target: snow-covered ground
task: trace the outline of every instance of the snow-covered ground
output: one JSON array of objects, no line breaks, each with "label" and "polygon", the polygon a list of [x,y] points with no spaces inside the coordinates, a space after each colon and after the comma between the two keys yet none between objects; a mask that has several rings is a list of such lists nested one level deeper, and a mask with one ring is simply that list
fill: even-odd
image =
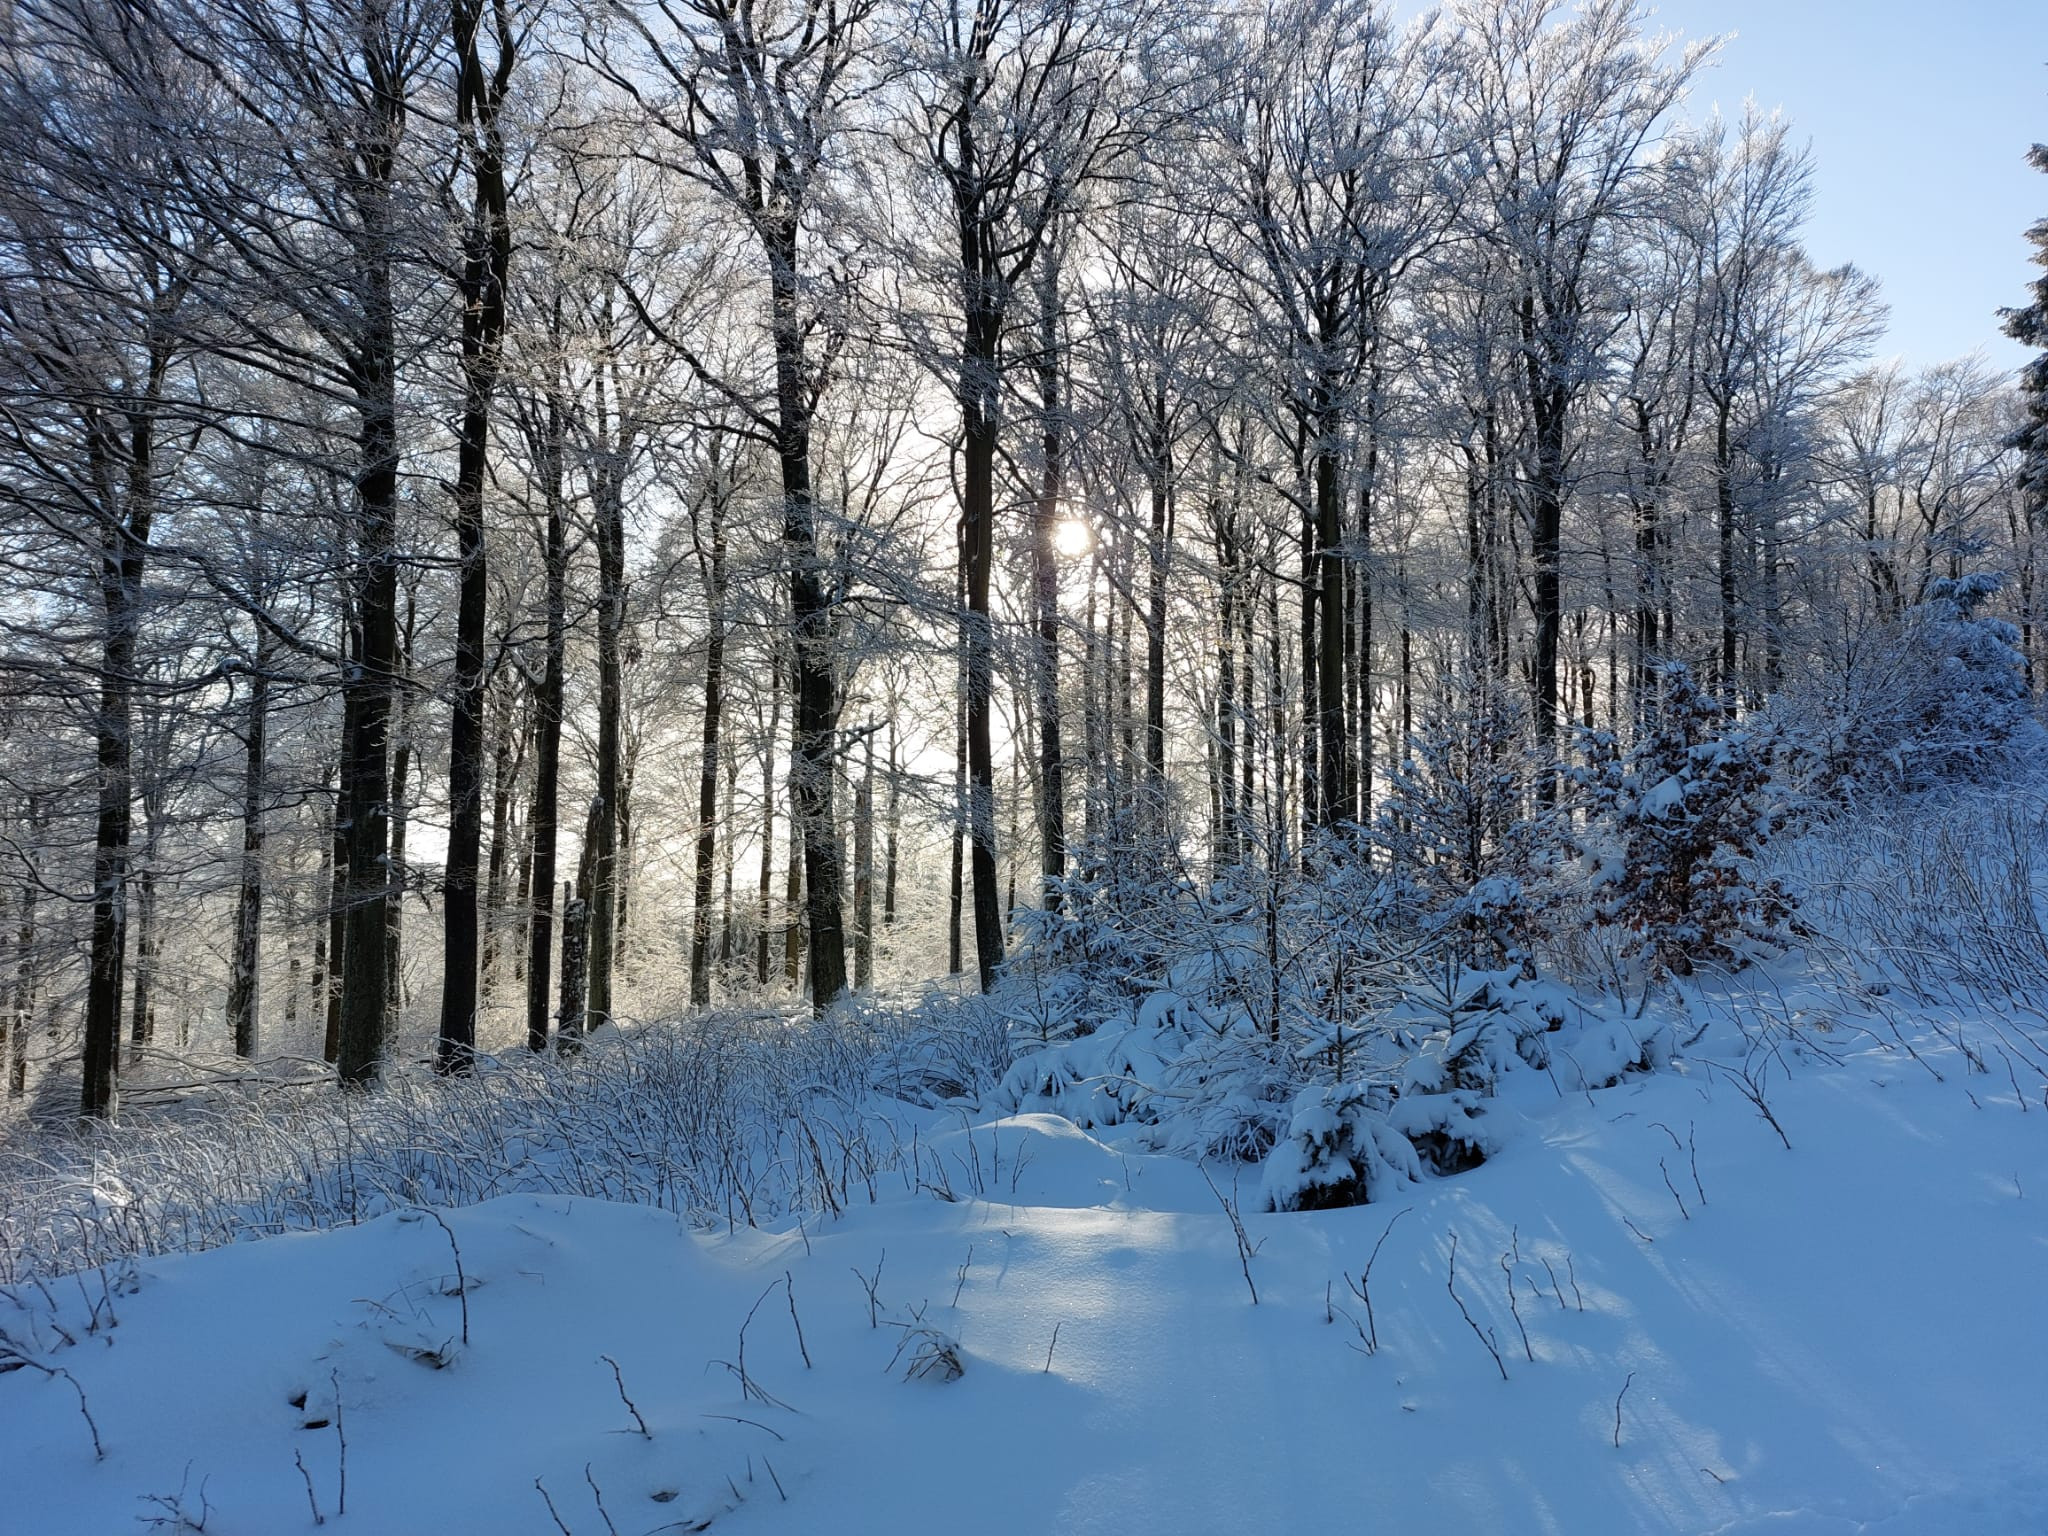
[{"label": "snow-covered ground", "polygon": [[925,1179],[895,1178],[835,1218],[785,1230],[702,1233],[648,1207],[515,1194],[435,1217],[405,1211],[333,1232],[280,1237],[15,1291],[4,1325],[41,1365],[0,1375],[0,1531],[30,1536],[204,1527],[209,1536],[269,1536],[326,1525],[369,1533],[774,1533],[1721,1532],[1775,1536],[2048,1532],[2048,1106],[1926,1029],[1913,1057],[1870,1019],[1808,1013],[1809,1049],[1783,1040],[1763,1087],[1791,1150],[1711,1058],[1737,1062],[1737,1037],[1717,1025],[1667,1071],[1568,1095],[1537,1070],[1514,1074],[1489,1112],[1503,1150],[1478,1170],[1413,1186],[1401,1201],[1315,1214],[1254,1215],[1257,1170],[1242,1174],[1249,1261],[1200,1169],[1103,1142],[1046,1115],[977,1123],[933,1113],[921,1129]]}]

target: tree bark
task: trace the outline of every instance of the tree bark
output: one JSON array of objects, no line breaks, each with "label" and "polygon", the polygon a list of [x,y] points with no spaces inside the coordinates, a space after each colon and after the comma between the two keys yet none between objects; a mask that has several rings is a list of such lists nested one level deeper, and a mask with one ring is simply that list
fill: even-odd
[{"label": "tree bark", "polygon": [[[1039,736],[1041,904],[1047,911],[1058,911],[1066,864],[1066,830],[1059,657],[1060,632],[1058,542],[1061,498],[1064,486],[1064,413],[1059,325],[1059,263],[1050,249],[1040,269],[1038,288],[1039,347],[1037,365],[1043,413],[1041,443],[1043,462],[1031,536],[1036,642],[1034,675]],[[893,913],[894,833],[892,824],[890,870],[892,885],[888,908]],[[892,808],[894,803],[892,734]]]},{"label": "tree bark", "polygon": [[227,1008],[227,1021],[235,1054],[248,1059],[256,1054],[260,1018],[265,827],[269,685],[272,639],[268,627],[259,625],[254,663],[248,679],[249,690],[244,729],[243,837]]},{"label": "tree bark", "polygon": [[709,494],[710,561],[707,575],[709,631],[706,650],[690,960],[690,1000],[693,1005],[704,1006],[710,1003],[710,942],[717,843],[718,785],[723,705],[727,555],[724,523],[726,488],[715,479]]},{"label": "tree bark", "polygon": [[806,331],[800,307],[795,225],[778,222],[768,233],[777,402],[777,447],[783,487],[783,535],[790,580],[794,714],[794,816],[801,833],[804,893],[807,906],[810,990],[813,1008],[822,1013],[846,991],[843,897],[844,870],[834,810],[834,747],[838,710],[833,658],[831,613],[818,546],[811,466],[812,387],[806,362]]},{"label": "tree bark", "polygon": [[762,830],[758,882],[759,886],[755,965],[757,984],[765,988],[770,980],[773,865],[776,796],[774,787],[776,750],[781,719],[782,697],[782,649],[772,636],[769,641],[770,661],[770,711],[762,758]]},{"label": "tree bark", "polygon": [[[126,442],[118,442],[110,428],[96,424],[91,428],[94,477],[99,486],[103,518],[98,572],[103,624],[100,657],[100,698],[95,723],[98,802],[96,817],[81,1111],[88,1118],[112,1119],[116,1112],[133,786],[132,718],[145,569],[153,522],[155,491],[155,405],[159,399],[169,353],[163,349],[153,356],[147,406],[129,418]],[[115,456],[125,457],[125,478],[116,487]]]},{"label": "tree bark", "polygon": [[343,929],[337,1070],[344,1086],[365,1087],[379,1074],[388,1036],[388,910],[390,889],[388,736],[397,662],[397,521],[399,457],[397,427],[397,332],[392,266],[395,243],[389,231],[389,163],[364,197],[373,205],[364,219],[377,238],[359,280],[363,312],[360,345],[352,361],[359,426],[359,467],[356,480],[355,579],[358,649],[346,670],[343,753],[349,794],[343,817],[347,855],[339,874]]},{"label": "tree bark", "polygon": [[624,527],[624,469],[614,454],[593,478],[592,497],[598,565],[597,636],[598,703],[595,790],[590,819],[590,880],[578,884],[587,909],[587,1030],[596,1030],[612,1020],[621,765],[621,739],[623,702],[622,647],[625,613]]},{"label": "tree bark", "polygon": [[864,992],[871,987],[873,979],[874,922],[874,870],[873,847],[874,797],[874,756],[873,729],[871,725],[865,734],[862,774],[855,793],[854,826],[855,990]]},{"label": "tree bark", "polygon": [[543,678],[535,698],[537,757],[533,807],[531,811],[533,908],[528,943],[526,1030],[529,1051],[544,1051],[548,1044],[554,896],[559,830],[559,773],[565,677],[566,632],[567,532],[563,491],[563,422],[560,404],[551,392],[545,408],[545,431],[537,468],[546,507],[545,550],[545,654]]},{"label": "tree bark", "polygon": [[479,974],[478,877],[487,680],[484,656],[488,615],[488,563],[483,500],[493,406],[500,366],[512,241],[499,114],[516,58],[515,30],[501,0],[496,5],[496,68],[487,75],[480,44],[485,12],[482,0],[451,0],[451,28],[455,48],[457,133],[473,170],[470,211],[463,238],[460,349],[463,400],[453,504],[457,549],[458,599],[450,742],[450,828],[444,884],[443,984],[435,1066],[442,1074],[470,1070],[476,1045]]}]

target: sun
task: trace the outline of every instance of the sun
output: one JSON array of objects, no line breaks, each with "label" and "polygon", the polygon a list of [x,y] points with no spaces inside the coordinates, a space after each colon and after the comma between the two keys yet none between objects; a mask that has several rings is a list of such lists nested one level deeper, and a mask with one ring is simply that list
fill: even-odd
[{"label": "sun", "polygon": [[1065,558],[1076,558],[1087,553],[1092,548],[1093,540],[1092,531],[1086,522],[1076,518],[1069,518],[1061,521],[1055,533],[1055,542],[1059,553]]}]

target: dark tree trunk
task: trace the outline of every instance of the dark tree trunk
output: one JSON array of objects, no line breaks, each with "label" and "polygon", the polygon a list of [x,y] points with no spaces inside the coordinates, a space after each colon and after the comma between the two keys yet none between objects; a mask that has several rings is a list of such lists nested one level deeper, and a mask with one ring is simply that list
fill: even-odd
[{"label": "dark tree trunk", "polygon": [[1162,851],[1168,834],[1165,710],[1165,662],[1168,580],[1174,517],[1171,452],[1165,388],[1163,381],[1152,398],[1146,432],[1146,468],[1150,501],[1150,526],[1147,547],[1147,585],[1145,701],[1145,826]]},{"label": "dark tree trunk", "polygon": [[724,521],[726,488],[715,482],[710,491],[710,562],[708,574],[709,632],[706,651],[690,959],[690,999],[693,1005],[706,1006],[711,1001],[709,952],[717,843],[718,784],[723,706],[727,556]]},{"label": "dark tree trunk", "polygon": [[1216,553],[1219,576],[1219,631],[1217,700],[1215,722],[1216,762],[1216,816],[1211,845],[1212,879],[1238,862],[1238,730],[1237,619],[1241,579],[1238,568],[1237,523],[1239,509],[1234,499],[1226,500],[1219,495],[1214,517]]},{"label": "dark tree trunk", "polygon": [[[110,433],[94,428],[95,478],[103,487],[104,516],[98,573],[103,617],[96,738],[97,798],[81,1111],[87,1117],[112,1119],[116,1112],[133,786],[133,697],[145,567],[154,514],[154,416],[146,409],[130,419],[127,442],[116,446]],[[156,402],[167,361],[160,353],[151,370],[150,403]],[[112,465],[116,454],[126,454],[126,481],[117,491]]]},{"label": "dark tree trunk", "polygon": [[339,873],[343,930],[337,1068],[345,1086],[367,1086],[379,1073],[388,1035],[388,909],[390,893],[388,735],[396,678],[398,449],[396,407],[397,339],[391,268],[393,242],[386,236],[362,276],[363,342],[354,362],[361,462],[356,483],[355,601],[360,646],[346,673],[343,753],[349,794],[343,817],[347,855]]},{"label": "dark tree trunk", "polygon": [[1106,684],[1103,676],[1102,643],[1098,624],[1099,594],[1104,558],[1103,544],[1099,540],[1091,550],[1083,626],[1082,677],[1082,714],[1084,755],[1083,840],[1089,865],[1100,858],[1106,783],[1107,733],[1103,719]]},{"label": "dark tree trunk", "polygon": [[589,1030],[588,1005],[591,907],[585,894],[594,879],[600,801],[594,797],[587,810],[576,881],[565,884],[560,1005],[557,1013],[556,1050],[568,1055],[579,1050]]},{"label": "dark tree trunk", "polygon": [[[1347,563],[1343,551],[1343,502],[1338,421],[1334,406],[1326,399],[1318,403],[1314,468],[1316,520],[1316,733],[1319,779],[1316,821],[1326,828],[1345,818],[1352,806],[1349,740],[1345,727],[1344,668]],[[1334,386],[1325,385],[1325,395],[1334,395]]]},{"label": "dark tree trunk", "polygon": [[[24,1096],[27,1084],[28,1040],[38,1001],[38,975],[36,956],[39,893],[33,871],[20,887],[17,900],[16,949],[11,1001],[11,1026],[7,1065],[9,1097]],[[31,800],[27,821],[32,832],[37,822],[35,801]]]},{"label": "dark tree trunk", "polygon": [[347,800],[345,761],[329,806],[328,837],[323,852],[318,899],[320,916],[315,938],[313,1000],[321,1019],[323,1060],[332,1065],[338,1062],[340,1030],[340,977],[345,941],[345,927],[342,903],[347,833],[343,809]]},{"label": "dark tree trunk", "polygon": [[874,869],[873,865],[874,761],[873,729],[871,725],[865,734],[862,776],[855,792],[854,823],[855,990],[864,992],[872,985],[874,925]]},{"label": "dark tree trunk", "polygon": [[531,812],[533,909],[529,937],[526,1010],[527,1044],[530,1051],[544,1051],[548,1044],[554,896],[559,828],[559,771],[562,730],[566,637],[567,534],[562,485],[562,412],[552,394],[546,406],[546,430],[538,470],[546,506],[545,555],[546,652],[543,678],[535,699],[537,758],[533,805]]},{"label": "dark tree trunk", "polygon": [[[507,885],[527,877],[520,871],[520,848],[525,829],[518,822],[518,797],[532,728],[522,712],[500,724],[498,740],[493,749],[490,839],[480,911],[479,1007],[487,1007],[495,993],[508,919]],[[513,716],[512,701],[500,693],[502,711]],[[524,905],[521,897],[513,905]]]},{"label": "dark tree trunk", "polygon": [[[1036,637],[1034,677],[1039,736],[1041,903],[1047,911],[1058,911],[1066,863],[1065,791],[1059,670],[1060,639],[1058,538],[1064,471],[1064,427],[1059,316],[1059,266],[1050,252],[1041,269],[1039,285],[1039,351],[1037,364],[1042,404],[1042,474],[1033,523],[1031,540]],[[892,886],[888,910],[893,913],[894,835],[892,824],[890,870]],[[894,803],[892,734],[892,808]]]},{"label": "dark tree trunk", "polygon": [[[786,983],[794,988],[800,981],[805,950],[803,824],[793,810],[787,855],[784,899],[784,973]],[[794,801],[794,782],[797,772],[793,749],[790,770],[791,795]]]},{"label": "dark tree trunk", "polygon": [[252,1058],[257,1049],[261,991],[262,938],[268,714],[271,637],[268,627],[259,626],[253,671],[250,675],[244,730],[243,839],[227,1005],[227,1022],[236,1055]]},{"label": "dark tree trunk", "polygon": [[391,875],[388,917],[387,1001],[388,1017],[396,1019],[406,1001],[403,971],[404,910],[408,870],[406,848],[409,825],[415,703],[411,687],[411,663],[416,627],[416,607],[409,593],[406,618],[400,640],[400,688],[395,705],[396,739],[391,758],[389,854]]},{"label": "dark tree trunk", "polygon": [[790,571],[794,716],[794,817],[801,834],[804,893],[807,904],[810,989],[814,1009],[824,1011],[846,991],[843,901],[844,869],[834,810],[834,746],[838,709],[833,663],[832,614],[819,551],[810,461],[813,388],[805,361],[806,335],[797,285],[796,226],[779,222],[769,233],[772,317],[777,393],[777,446],[783,489],[783,538]]},{"label": "dark tree trunk", "polygon": [[515,986],[523,984],[526,970],[525,925],[532,906],[532,888],[533,862],[530,824],[522,822],[518,830],[518,852],[516,881],[512,901],[512,912],[507,922],[512,935],[512,980]]},{"label": "dark tree trunk", "polygon": [[130,1007],[130,1063],[137,1059],[141,1047],[153,1043],[155,1028],[156,990],[156,963],[161,944],[158,923],[157,879],[153,859],[145,856],[135,883],[135,936]]},{"label": "dark tree trunk", "polygon": [[622,648],[625,614],[624,532],[624,466],[613,457],[594,478],[593,504],[598,566],[597,636],[598,702],[595,794],[590,817],[590,880],[578,882],[588,913],[587,957],[588,1030],[600,1028],[612,1019],[616,923],[619,820],[621,788]]},{"label": "dark tree trunk", "polygon": [[883,923],[886,928],[896,921],[900,822],[900,791],[901,785],[896,698],[892,695],[890,705],[887,765],[888,789],[886,816]]},{"label": "dark tree trunk", "polygon": [[1357,690],[1353,740],[1356,744],[1351,765],[1359,826],[1371,824],[1375,752],[1373,738],[1374,716],[1373,668],[1374,600],[1372,545],[1379,460],[1379,376],[1375,369],[1366,417],[1363,461],[1356,534],[1356,564],[1349,583],[1357,604],[1357,655],[1354,672]]},{"label": "dark tree trunk", "polygon": [[[1568,395],[1546,383],[1534,392],[1535,469],[1531,488],[1531,558],[1534,576],[1533,593],[1534,652],[1532,662],[1532,712],[1536,738],[1542,748],[1554,754],[1560,743],[1561,703],[1559,659],[1561,636],[1561,544]],[[1554,777],[1548,771],[1537,776],[1539,800],[1550,803],[1557,793]]]},{"label": "dark tree trunk", "polygon": [[[721,972],[728,974],[736,954],[735,905],[736,839],[729,836],[724,840],[722,863],[722,882],[718,962]],[[728,749],[724,756],[725,797],[729,815],[737,802],[738,765],[736,756]]]},{"label": "dark tree trunk", "polygon": [[765,988],[770,980],[773,865],[776,797],[774,787],[776,749],[781,719],[782,695],[782,649],[771,636],[769,644],[771,666],[769,721],[762,756],[763,799],[755,966],[757,984]]},{"label": "dark tree trunk", "polygon": [[965,566],[966,605],[961,618],[966,654],[967,817],[977,972],[981,989],[989,991],[1005,954],[998,876],[992,741],[994,664],[989,591],[993,567],[994,463],[999,438],[996,412],[998,317],[970,310],[958,395],[963,422],[961,540]]},{"label": "dark tree trunk", "polygon": [[948,967],[952,976],[964,972],[965,854],[969,814],[968,797],[968,702],[969,680],[967,617],[967,569],[963,526],[961,530],[961,553],[956,565],[956,610],[959,619],[956,664],[954,795],[950,858]]},{"label": "dark tree trunk", "polygon": [[557,1014],[557,1040],[560,1051],[571,1052],[578,1047],[584,1030],[587,974],[589,910],[585,902],[576,895],[574,882],[564,882],[561,993]]},{"label": "dark tree trunk", "polygon": [[616,975],[623,975],[627,962],[627,943],[629,932],[630,901],[633,891],[633,876],[636,865],[637,829],[633,814],[633,792],[639,744],[635,743],[622,753],[616,829],[617,852],[613,923],[613,963]]},{"label": "dark tree trunk", "polygon": [[1731,428],[1732,403],[1724,397],[1717,407],[1714,473],[1717,545],[1717,575],[1720,629],[1718,694],[1724,713],[1734,715],[1738,700],[1738,648],[1739,632]]},{"label": "dark tree trunk", "polygon": [[441,1073],[468,1071],[476,1046],[479,960],[478,878],[486,698],[485,651],[489,586],[483,501],[494,398],[500,369],[512,244],[499,113],[516,59],[516,33],[502,5],[496,8],[496,69],[487,74],[480,42],[486,10],[481,0],[450,0],[456,71],[456,129],[473,176],[459,290],[462,303],[460,345],[463,403],[453,501],[457,546],[458,602],[450,745],[450,826],[444,890],[444,968],[436,1067]]}]

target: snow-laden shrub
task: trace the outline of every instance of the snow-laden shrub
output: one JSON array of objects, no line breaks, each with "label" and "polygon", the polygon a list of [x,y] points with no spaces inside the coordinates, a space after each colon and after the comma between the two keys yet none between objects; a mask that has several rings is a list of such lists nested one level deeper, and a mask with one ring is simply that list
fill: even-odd
[{"label": "snow-laden shrub", "polygon": [[1401,1072],[1403,1094],[1467,1090],[1491,1094],[1501,1077],[1518,1063],[1543,1068],[1550,1062],[1549,1036],[1565,1022],[1565,995],[1558,987],[1532,980],[1520,970],[1468,970],[1449,960],[1412,984],[1392,1021],[1408,1039],[1419,1041]]},{"label": "snow-laden shrub", "polygon": [[1633,938],[1631,948],[1652,972],[1688,975],[1699,962],[1740,963],[1739,945],[1779,941],[1793,904],[1781,884],[1757,870],[1752,857],[1778,828],[1784,807],[1771,782],[1769,741],[1755,730],[1725,727],[1721,707],[1698,687],[1685,667],[1674,664],[1665,670],[1662,709],[1656,724],[1625,752],[1608,732],[1584,733],[1584,765],[1574,772],[1591,816],[1582,843],[1598,921],[1625,929]]},{"label": "snow-laden shrub", "polygon": [[1463,1091],[1398,1095],[1382,1083],[1351,1083],[1304,1088],[1291,1103],[1286,1129],[1265,1161],[1260,1188],[1261,1209],[1272,1212],[1330,1209],[1381,1201],[1428,1173],[1453,1174],[1477,1165],[1498,1148],[1476,1095]]},{"label": "snow-laden shrub", "polygon": [[1657,1071],[1670,1063],[1675,1044],[1670,1021],[1635,1022],[1615,1017],[1588,1018],[1567,1038],[1555,1040],[1548,1069],[1560,1090],[1592,1090],[1614,1086],[1629,1072]]},{"label": "snow-laden shrub", "polygon": [[1240,1014],[1215,1015],[1176,992],[1163,989],[1142,1000],[1128,1025],[1107,1026],[1087,1036],[1023,1052],[990,1096],[993,1103],[1012,1113],[1054,1112],[1089,1130],[1122,1125],[1143,1126],[1146,1146],[1195,1158],[1217,1156],[1253,1162],[1272,1146],[1298,1080],[1284,1051]]},{"label": "snow-laden shrub", "polygon": [[1853,995],[1906,990],[1930,999],[1968,998],[1979,1007],[2034,1009],[2048,993],[2048,790],[2038,781],[2018,786],[1952,788],[1817,822],[1772,855],[1785,880],[1800,882],[1808,950]]},{"label": "snow-laden shrub", "polygon": [[1286,1132],[1265,1162],[1260,1191],[1261,1208],[1269,1212],[1315,1210],[1366,1204],[1422,1177],[1422,1166],[1411,1140],[1390,1123],[1391,1096],[1382,1085],[1349,1084],[1305,1089],[1293,1101]]},{"label": "snow-laden shrub", "polygon": [[1425,703],[1405,760],[1390,773],[1373,832],[1374,845],[1384,856],[1403,911],[1415,932],[1454,934],[1460,960],[1469,965],[1533,968],[1533,951],[1548,930],[1550,878],[1562,849],[1557,811],[1540,803],[1535,788],[1546,766],[1532,751],[1525,715],[1517,695],[1495,683],[1468,676],[1453,676],[1445,690]]},{"label": "snow-laden shrub", "polygon": [[1128,1017],[1131,1002],[1142,993],[1153,963],[1118,921],[1101,878],[1077,874],[1059,883],[1057,909],[1022,909],[1013,916],[1014,946],[1002,969],[1000,1001],[1019,1047],[1048,1044],[1085,1035],[1119,1017]]},{"label": "snow-laden shrub", "polygon": [[1006,1060],[1007,1039],[976,1001],[810,1019],[781,1012],[727,1010],[593,1036],[576,1056],[484,1058],[474,1076],[449,1079],[394,1065],[378,1089],[339,1096],[316,1084],[221,1091],[115,1123],[62,1134],[18,1132],[0,1144],[0,1284],[128,1258],[211,1248],[262,1234],[346,1225],[407,1205],[466,1205],[511,1192],[566,1193],[664,1208],[699,1223],[743,1223],[838,1209],[907,1161],[912,1139],[891,1118],[889,1096],[928,1104],[952,1089],[979,1092]]},{"label": "snow-laden shrub", "polygon": [[[1203,890],[1182,875],[1158,881],[1159,906],[1137,917],[1106,901],[1068,902],[1062,916],[1034,916],[1024,950],[1005,972],[995,1002],[1013,1021],[1011,1039],[1018,1058],[998,1090],[997,1103],[1012,1112],[1053,1111],[1091,1128],[1136,1123],[1159,1150],[1251,1160],[1263,1156],[1285,1125],[1288,1105],[1300,1086],[1365,1066],[1374,1056],[1377,1015],[1397,993],[1395,968],[1412,943],[1387,931],[1396,906],[1393,888],[1348,836],[1334,836],[1277,873],[1242,866]],[[1039,974],[1040,957],[1067,956],[1081,979],[1072,983]],[[1045,1020],[1041,998],[1072,996],[1065,1019]]]},{"label": "snow-laden shrub", "polygon": [[1166,1017],[1156,1008],[1130,1024],[1107,1025],[1084,1034],[1042,1045],[1026,1044],[988,1098],[992,1105],[1011,1114],[1054,1113],[1085,1129],[1104,1128],[1151,1117],[1149,1103],[1164,1075],[1165,1066],[1159,1034]]},{"label": "snow-laden shrub", "polygon": [[1933,580],[1922,601],[1887,623],[1852,614],[1837,634],[1821,636],[1821,650],[1794,675],[1768,712],[1778,744],[1778,774],[1789,786],[1812,798],[1862,804],[1874,796],[1920,791],[1945,783],[1984,782],[2005,777],[2042,744],[2042,732],[2031,711],[2020,635],[2011,623],[1984,610],[2000,589],[2000,578],[1991,572]]}]

